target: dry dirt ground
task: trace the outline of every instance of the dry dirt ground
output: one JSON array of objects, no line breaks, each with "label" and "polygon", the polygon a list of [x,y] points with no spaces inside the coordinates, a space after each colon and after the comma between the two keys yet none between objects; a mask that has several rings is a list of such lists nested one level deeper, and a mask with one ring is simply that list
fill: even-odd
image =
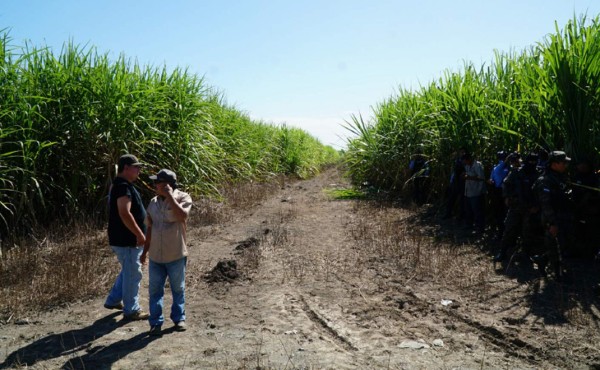
[{"label": "dry dirt ground", "polygon": [[[600,347],[598,299],[595,292],[581,289],[582,284],[558,284],[522,273],[497,273],[482,242],[463,235],[451,226],[427,220],[427,211],[416,212],[396,207],[371,206],[360,200],[335,200],[324,190],[348,187],[335,167],[313,179],[284,184],[258,205],[239,212],[220,224],[204,226],[197,224],[190,226],[190,252],[187,280],[187,332],[175,332],[167,320],[161,337],[149,337],[147,322],[124,322],[120,313],[102,308],[104,292],[98,292],[99,298],[38,315],[19,318],[0,326],[0,368],[67,369],[516,369],[575,369],[600,368]],[[382,247],[386,240],[374,241],[380,233],[385,240],[396,236],[395,249]],[[596,283],[597,270],[585,272],[587,287]],[[141,292],[143,306],[147,308],[146,275]],[[167,291],[165,305],[168,318],[171,293]]]}]

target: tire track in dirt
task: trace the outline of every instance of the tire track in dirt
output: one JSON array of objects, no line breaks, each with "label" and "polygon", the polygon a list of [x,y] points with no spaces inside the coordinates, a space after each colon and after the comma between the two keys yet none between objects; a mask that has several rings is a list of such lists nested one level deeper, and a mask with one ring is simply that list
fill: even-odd
[{"label": "tire track in dirt", "polygon": [[342,335],[330,325],[329,325],[327,321],[313,309],[310,306],[303,295],[300,295],[300,301],[302,304],[302,308],[310,320],[314,322],[317,326],[337,343],[342,347],[348,351],[358,351],[358,348],[353,345],[351,341]]}]

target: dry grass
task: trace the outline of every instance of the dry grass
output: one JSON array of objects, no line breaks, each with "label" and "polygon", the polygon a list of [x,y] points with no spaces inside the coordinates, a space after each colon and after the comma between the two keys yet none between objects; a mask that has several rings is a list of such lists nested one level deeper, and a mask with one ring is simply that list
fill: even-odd
[{"label": "dry grass", "polygon": [[[9,241],[4,241],[4,249],[0,255],[0,303],[0,322],[6,323],[30,313],[68,304],[80,300],[95,297],[101,292],[107,292],[118,271],[119,265],[109,247],[105,229],[96,222],[81,222],[76,225],[56,225],[44,231],[42,236],[10,241],[11,248],[5,249]],[[202,198],[196,200],[189,221],[190,227],[195,227],[201,232],[210,233],[214,226],[231,219],[234,214],[258,205],[280,186],[279,178],[270,183],[252,183],[226,186],[222,191],[223,201]],[[284,238],[283,231],[274,230],[268,238]],[[257,264],[260,256],[249,257],[245,258]]]},{"label": "dry grass", "polygon": [[226,200],[227,207],[231,210],[239,211],[248,209],[260,204],[262,202],[280,186],[280,182],[285,181],[281,179],[286,177],[280,176],[267,183],[252,182],[241,184],[229,184],[222,189],[221,193]]},{"label": "dry grass", "polygon": [[597,269],[583,263],[571,262],[571,282],[557,283],[552,278],[543,280],[535,270],[527,270],[525,265],[513,265],[510,272],[503,270],[496,270],[491,260],[491,241],[487,239],[466,238],[456,229],[440,231],[434,219],[424,214],[374,202],[357,202],[354,208],[355,216],[349,226],[351,235],[356,244],[354,250],[357,256],[353,257],[354,269],[358,271],[369,271],[380,288],[388,287],[390,282],[404,286],[422,284],[436,291],[450,293],[462,300],[479,303],[484,307],[495,305],[515,308],[521,304],[523,315],[532,317],[539,316],[547,323],[567,324],[581,330],[598,327],[600,312],[597,308],[598,277]]},{"label": "dry grass", "polygon": [[365,261],[378,264],[381,269],[380,274],[395,276],[409,280],[415,279],[431,281],[442,286],[449,286],[461,288],[472,288],[476,285],[479,292],[485,291],[488,287],[490,280],[495,274],[489,260],[483,261],[483,254],[476,246],[464,244],[455,244],[438,240],[433,236],[427,226],[414,222],[413,214],[406,210],[388,206],[384,206],[371,203],[358,202],[354,209],[356,221],[350,227],[350,231],[359,251],[364,255]]},{"label": "dry grass", "polygon": [[108,247],[106,233],[83,223],[67,229],[63,227],[56,227],[41,240],[32,237],[14,242],[17,246],[5,252],[0,260],[0,294],[3,298],[0,302],[0,320],[8,322],[14,317],[20,317],[29,312],[64,305],[74,301],[91,297],[99,291],[106,291],[116,273],[118,265],[112,258],[112,253]]}]

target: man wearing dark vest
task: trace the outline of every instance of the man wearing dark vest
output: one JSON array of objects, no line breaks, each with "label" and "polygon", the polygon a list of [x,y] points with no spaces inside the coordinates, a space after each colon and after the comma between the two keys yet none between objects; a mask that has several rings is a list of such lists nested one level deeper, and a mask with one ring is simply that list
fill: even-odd
[{"label": "man wearing dark vest", "polygon": [[109,195],[109,216],[108,231],[109,243],[121,266],[121,270],[103,306],[108,309],[122,309],[125,318],[132,320],[145,320],[150,316],[142,310],[139,304],[139,289],[142,276],[142,266],[140,259],[145,241],[146,228],[144,222],[146,214],[140,195],[132,184],[139,178],[141,164],[136,157],[130,154],[119,157],[117,175],[112,184]]}]

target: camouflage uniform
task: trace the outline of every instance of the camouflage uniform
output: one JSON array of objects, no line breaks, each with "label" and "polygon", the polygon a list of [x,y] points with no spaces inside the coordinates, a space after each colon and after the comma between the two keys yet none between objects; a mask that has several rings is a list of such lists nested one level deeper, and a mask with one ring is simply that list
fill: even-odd
[{"label": "camouflage uniform", "polygon": [[[542,224],[545,228],[544,243],[545,249],[543,255],[536,258],[541,270],[545,267],[546,262],[552,263],[558,278],[562,273],[562,268],[561,263],[563,255],[571,252],[574,238],[574,204],[571,190],[566,172],[562,173],[556,171],[551,168],[552,162],[569,162],[570,160],[563,151],[555,151],[550,153],[548,166],[543,175],[538,178],[534,185],[534,191],[540,207]],[[556,235],[552,235],[551,229],[556,229]]]}]

